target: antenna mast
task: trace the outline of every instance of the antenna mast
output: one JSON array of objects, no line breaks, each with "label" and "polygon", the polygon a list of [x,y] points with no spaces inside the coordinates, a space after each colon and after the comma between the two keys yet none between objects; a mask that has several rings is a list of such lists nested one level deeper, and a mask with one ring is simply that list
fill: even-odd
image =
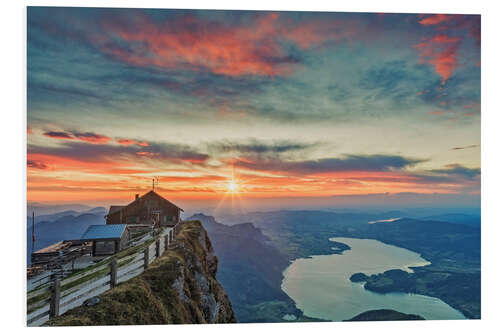
[{"label": "antenna mast", "polygon": [[153,192],[155,189],[155,185],[158,186],[159,182],[159,181],[158,177],[153,177],[152,182],[152,188]]},{"label": "antenna mast", "polygon": [[34,251],[35,237],[35,214],[33,210],[32,215],[32,242],[31,255],[32,255]]}]

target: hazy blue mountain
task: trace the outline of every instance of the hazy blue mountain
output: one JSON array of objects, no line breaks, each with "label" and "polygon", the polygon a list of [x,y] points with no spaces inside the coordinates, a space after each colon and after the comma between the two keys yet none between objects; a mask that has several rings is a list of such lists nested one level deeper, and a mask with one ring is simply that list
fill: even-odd
[{"label": "hazy blue mountain", "polygon": [[[76,216],[80,214],[82,214],[78,212],[73,210],[66,210],[64,211],[52,214],[39,215],[39,216],[35,215],[35,225],[42,222],[51,222],[56,220],[62,217],[69,216]],[[28,228],[32,226],[32,215],[28,215],[30,216],[27,216],[27,226]]]},{"label": "hazy blue mountain", "polygon": [[[35,215],[35,225],[36,225],[42,222],[50,222],[55,221],[63,217],[69,218],[69,216],[75,217],[87,213],[97,215],[103,215],[107,214],[107,209],[103,207],[96,207],[81,212],[74,210],[67,210],[51,214],[39,215]],[[32,225],[32,215],[27,215],[27,228],[30,228]]]},{"label": "hazy blue mountain", "polygon": [[33,202],[29,202],[27,206],[27,216],[31,215],[34,210],[36,215],[41,215],[54,214],[56,213],[70,210],[79,212],[81,213],[90,209],[92,209],[92,207],[86,205],[78,204],[61,204],[57,205],[49,204],[45,204]]},{"label": "hazy blue mountain", "polygon": [[444,214],[429,216],[420,219],[423,220],[438,221],[442,221],[457,224],[461,224],[479,228],[481,225],[481,217],[477,215],[465,214],[456,214],[449,213],[451,214]]},{"label": "hazy blue mountain", "polygon": [[84,212],[86,213],[99,214],[107,214],[108,210],[107,208],[103,207],[97,207],[90,209]]},{"label": "hazy blue mountain", "polygon": [[[105,224],[104,215],[106,214],[102,212],[95,214],[85,213],[74,216],[75,215],[68,215],[62,216],[52,221],[43,221],[35,224],[35,242],[34,251],[48,246],[62,240],[78,239],[88,227],[88,226],[96,224]],[[27,228],[27,253],[28,265],[31,261],[30,258],[31,250],[32,230],[31,226]]]}]

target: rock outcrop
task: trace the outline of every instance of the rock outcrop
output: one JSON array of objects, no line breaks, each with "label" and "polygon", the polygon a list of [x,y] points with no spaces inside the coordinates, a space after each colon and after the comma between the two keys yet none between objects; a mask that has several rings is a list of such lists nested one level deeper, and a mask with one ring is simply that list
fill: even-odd
[{"label": "rock outcrop", "polygon": [[183,223],[177,238],[177,244],[175,248],[167,251],[140,275],[100,295],[100,303],[91,307],[79,307],[71,310],[59,317],[53,319],[47,324],[55,326],[100,325],[180,324],[201,323],[235,323],[236,319],[231,303],[223,288],[216,279],[217,265],[218,260],[214,253],[212,245],[205,230],[198,221],[188,221]]}]

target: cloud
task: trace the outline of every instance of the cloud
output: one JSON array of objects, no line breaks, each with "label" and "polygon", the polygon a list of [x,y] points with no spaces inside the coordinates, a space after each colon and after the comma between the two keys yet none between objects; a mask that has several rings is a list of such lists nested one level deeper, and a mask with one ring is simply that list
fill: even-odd
[{"label": "cloud", "polygon": [[461,150],[475,148],[479,147],[479,145],[475,144],[474,145],[464,146],[456,147],[454,147],[450,150]]},{"label": "cloud", "polygon": [[28,156],[39,156],[47,159],[45,163],[50,165],[50,161],[57,164],[64,169],[65,162],[73,167],[78,167],[78,162],[89,163],[99,165],[109,163],[116,163],[121,165],[132,166],[140,164],[148,160],[163,162],[170,162],[198,164],[205,162],[209,156],[198,152],[186,145],[167,143],[151,143],[146,147],[134,145],[125,146],[119,145],[101,144],[97,145],[91,142],[85,142],[68,141],[61,145],[54,147],[32,145],[28,145]]},{"label": "cloud", "polygon": [[[76,25],[59,26],[56,19],[52,24],[29,22],[38,25],[50,34],[87,44],[113,59],[137,67],[154,67],[164,69],[176,69],[206,72],[232,77],[245,76],[265,76],[270,77],[289,75],[301,61],[290,49],[290,44],[303,51],[330,41],[339,42],[349,40],[359,33],[359,23],[344,19],[306,18],[295,20],[276,12],[241,14],[245,18],[240,20],[229,19],[224,21],[211,19],[205,15],[198,15],[193,12],[179,12],[160,19],[140,10],[104,11],[94,19],[98,22],[92,29],[82,30]],[[78,17],[79,23],[84,23],[85,19]]]},{"label": "cloud", "polygon": [[413,166],[425,160],[419,159],[413,159],[395,155],[346,155],[341,158],[326,158],[313,160],[293,161],[276,158],[266,159],[254,159],[246,157],[236,161],[235,166],[254,170],[269,171],[275,171],[288,173],[305,175],[310,174],[343,172],[364,171],[389,171],[402,169]]},{"label": "cloud", "polygon": [[427,63],[433,65],[437,74],[441,76],[441,83],[444,84],[451,76],[458,65],[458,49],[462,40],[460,37],[452,37],[442,34],[441,34],[425,40],[413,46],[419,51],[420,61],[422,63]]},{"label": "cloud", "polygon": [[452,15],[440,14],[434,14],[436,15],[431,15],[424,18],[419,21],[419,23],[425,26],[434,25],[435,25],[451,20],[453,16]]},{"label": "cloud", "polygon": [[103,144],[108,143],[111,139],[112,138],[106,136],[97,134],[90,132],[81,133],[77,132],[72,133],[76,139],[94,144]]},{"label": "cloud", "polygon": [[126,18],[126,23],[122,18],[111,17],[101,22],[104,31],[109,32],[98,38],[94,37],[90,39],[101,51],[115,59],[139,67],[149,67],[190,69],[200,71],[209,71],[213,73],[230,76],[253,75],[272,76],[283,75],[290,71],[289,66],[297,61],[288,56],[284,51],[273,39],[275,32],[274,25],[280,15],[273,13],[260,15],[248,26],[229,26],[215,21],[211,21],[192,15],[181,15],[158,23],[153,21],[149,16],[143,13],[136,12],[133,16]]},{"label": "cloud", "polygon": [[441,14],[434,14],[436,15],[431,15],[419,21],[419,23],[425,26],[437,26],[437,30],[443,31],[453,29],[466,29],[471,37],[475,39],[477,45],[479,46],[481,41],[481,15],[465,15],[455,14],[451,15]]},{"label": "cloud", "polygon": [[446,165],[444,169],[435,169],[430,171],[437,174],[441,174],[451,176],[455,176],[462,177],[468,179],[473,179],[481,175],[481,169],[479,168],[468,168],[463,166],[459,164],[448,164],[450,165]]},{"label": "cloud", "polygon": [[418,22],[422,25],[432,27],[439,33],[430,38],[425,38],[422,42],[413,46],[419,51],[420,63],[427,63],[433,65],[437,74],[441,76],[443,85],[452,75],[458,65],[458,51],[465,37],[456,36],[460,31],[465,29],[468,33],[476,42],[476,46],[480,47],[481,39],[481,21],[479,15],[453,15],[438,14],[425,17]]},{"label": "cloud", "polygon": [[120,139],[116,139],[116,142],[120,144],[121,145],[127,146],[130,145],[136,145],[144,147],[146,147],[149,145],[148,142],[144,141],[140,141],[132,139],[118,138]]},{"label": "cloud", "polygon": [[54,139],[73,140],[77,140],[86,142],[94,144],[105,144],[112,140],[107,136],[98,134],[91,132],[66,131],[49,131],[42,134],[46,136]]},{"label": "cloud", "polygon": [[241,142],[239,143],[227,140],[209,143],[209,149],[219,153],[230,153],[253,154],[277,154],[305,150],[317,146],[319,143],[308,143],[296,142],[289,140],[276,141],[272,143],[263,142],[256,139],[252,139],[247,142]]},{"label": "cloud", "polygon": [[30,168],[38,169],[43,170],[48,169],[48,166],[44,163],[39,161],[31,160],[28,159],[27,162],[27,167]]},{"label": "cloud", "polygon": [[70,133],[57,131],[49,131],[42,134],[44,135],[51,138],[58,139],[73,140],[75,139]]},{"label": "cloud", "polygon": [[398,61],[388,61],[371,67],[363,73],[359,81],[359,87],[375,92],[373,97],[379,100],[386,99],[390,99],[398,104],[406,102],[412,104],[415,102],[415,95],[420,96],[417,91],[419,87],[427,81],[429,78],[415,70],[415,66],[399,59]]}]

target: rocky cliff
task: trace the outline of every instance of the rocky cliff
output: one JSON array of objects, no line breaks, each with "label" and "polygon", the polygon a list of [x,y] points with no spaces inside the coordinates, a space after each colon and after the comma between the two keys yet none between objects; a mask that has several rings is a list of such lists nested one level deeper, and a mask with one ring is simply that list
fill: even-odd
[{"label": "rocky cliff", "polygon": [[82,306],[69,311],[63,315],[50,321],[48,325],[61,326],[90,325],[120,325],[165,324],[213,323],[235,323],[236,319],[231,303],[223,288],[216,279],[218,260],[214,253],[211,242],[205,230],[198,221],[183,222],[180,232],[177,237],[177,247],[168,251],[153,263],[140,275],[108,291],[100,296],[100,302],[96,305],[89,307]]}]

